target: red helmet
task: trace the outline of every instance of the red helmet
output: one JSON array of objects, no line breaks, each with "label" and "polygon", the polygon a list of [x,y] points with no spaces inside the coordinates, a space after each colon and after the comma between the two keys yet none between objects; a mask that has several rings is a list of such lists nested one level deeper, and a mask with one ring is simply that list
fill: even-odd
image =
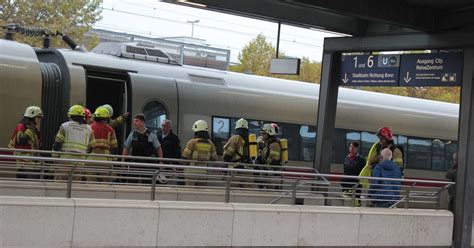
[{"label": "red helmet", "polygon": [[380,138],[381,137],[382,137],[388,140],[388,141],[392,141],[393,139],[393,134],[392,130],[388,127],[383,127],[378,130],[376,135]]},{"label": "red helmet", "polygon": [[271,125],[275,130],[275,131],[278,135],[279,131],[279,127],[278,124],[274,123],[271,123]]},{"label": "red helmet", "polygon": [[91,118],[92,117],[92,113],[91,112],[88,108],[84,108],[85,114],[85,118],[86,120]]}]

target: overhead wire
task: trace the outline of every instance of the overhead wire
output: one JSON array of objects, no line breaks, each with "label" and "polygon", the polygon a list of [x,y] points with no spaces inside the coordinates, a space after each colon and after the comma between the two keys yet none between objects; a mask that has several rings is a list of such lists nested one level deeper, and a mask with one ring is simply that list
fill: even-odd
[{"label": "overhead wire", "polygon": [[[120,10],[104,7],[102,7],[103,10],[126,14],[143,17],[148,18],[152,18],[170,22],[186,25],[187,23],[185,22],[159,17],[142,14],[132,12],[128,11]],[[237,33],[243,35],[255,37],[258,34],[234,30],[210,26],[202,24],[196,24],[196,26],[197,26],[214,30],[218,30],[226,32],[235,33]],[[321,45],[315,44],[311,44],[298,41],[294,40],[280,39],[280,41],[289,42],[295,44],[297,44],[310,47],[321,48],[322,44]],[[266,38],[277,41],[276,40],[277,38],[269,36],[266,36]]]}]

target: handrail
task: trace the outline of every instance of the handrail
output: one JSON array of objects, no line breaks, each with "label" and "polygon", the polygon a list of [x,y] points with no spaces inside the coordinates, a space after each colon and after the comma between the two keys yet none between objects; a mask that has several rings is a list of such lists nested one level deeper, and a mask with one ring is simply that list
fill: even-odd
[{"label": "handrail", "polygon": [[[99,165],[131,165],[139,167],[160,168],[170,168],[181,169],[190,168],[189,166],[177,164],[152,164],[139,162],[119,161],[90,160],[86,159],[57,158],[49,157],[24,156],[0,154],[0,159],[13,159],[30,160],[54,162],[79,163],[91,163]],[[453,185],[456,183],[449,181],[440,181],[416,179],[406,179],[384,178],[377,177],[355,176],[332,174],[298,172],[288,171],[282,171],[267,170],[258,172],[264,172],[268,174],[283,175],[307,177],[330,178],[364,179],[403,182],[423,183],[430,184],[449,185]],[[229,168],[219,167],[197,166],[192,166],[192,168],[214,171],[232,172],[239,172],[248,173],[255,172],[255,170],[251,169]],[[203,161],[179,159],[169,159],[171,161],[185,163],[199,163],[201,164],[216,163],[215,161]],[[234,165],[238,163],[229,162],[219,162],[219,164],[228,165]],[[120,156],[122,157],[135,160],[141,160],[142,157],[128,157]],[[89,154],[67,153],[68,154],[83,156],[89,156]],[[168,159],[156,159],[159,161],[168,161]],[[281,166],[276,168],[282,169]],[[246,163],[241,165],[247,165]]]},{"label": "handrail", "polygon": [[[116,161],[86,159],[96,154],[61,153],[48,151],[14,150],[0,148],[0,151],[17,152],[26,152],[30,154],[62,154],[79,155],[81,158],[72,158],[0,154],[0,177],[3,184],[20,180],[60,183],[66,183],[66,197],[72,197],[73,189],[84,184],[91,185],[103,185],[146,186],[150,195],[150,200],[155,200],[158,188],[169,187],[176,188],[196,189],[193,194],[204,193],[198,189],[214,190],[223,194],[225,202],[231,202],[231,194],[238,192],[242,194],[254,194],[274,198],[269,202],[273,204],[285,198],[285,203],[296,204],[298,198],[309,199],[320,199],[329,204],[334,205],[340,199],[343,203],[350,199],[353,207],[364,203],[377,202],[381,203],[385,202],[390,203],[392,208],[405,202],[405,209],[413,204],[435,204],[437,210],[440,206],[441,193],[456,183],[453,182],[416,179],[401,179],[366,177],[316,173],[310,168],[305,168],[304,172],[285,170],[294,166],[277,166],[278,170],[257,170],[252,167],[236,168],[228,167],[228,165],[239,165],[236,163],[174,159],[144,158],[140,157],[132,157],[113,155],[96,155],[101,157],[114,158],[121,158]],[[359,179],[368,179],[371,184],[374,178],[379,183],[370,185],[380,187],[367,189],[359,187]],[[38,176],[24,179],[9,179],[5,176],[1,176],[6,174]],[[335,178],[352,178],[356,182],[345,182],[346,187],[342,187]],[[166,178],[169,185],[158,184],[158,178]],[[208,164],[211,166],[189,166],[193,162],[200,164]],[[122,161],[125,159],[141,160],[139,162]],[[189,172],[190,168],[203,172]],[[54,175],[62,179],[49,179]],[[90,180],[91,178],[97,181],[80,181],[80,179]],[[417,186],[429,183],[434,186]],[[18,172],[16,168],[24,168]]]}]

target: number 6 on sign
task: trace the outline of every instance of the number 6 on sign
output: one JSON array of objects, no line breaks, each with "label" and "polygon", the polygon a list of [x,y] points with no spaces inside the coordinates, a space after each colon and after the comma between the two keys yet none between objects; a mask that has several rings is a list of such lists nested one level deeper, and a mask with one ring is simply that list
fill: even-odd
[{"label": "number 6 on sign", "polygon": [[367,64],[368,68],[372,68],[374,64],[373,58],[374,56],[372,55],[370,56],[369,56],[367,60]]}]

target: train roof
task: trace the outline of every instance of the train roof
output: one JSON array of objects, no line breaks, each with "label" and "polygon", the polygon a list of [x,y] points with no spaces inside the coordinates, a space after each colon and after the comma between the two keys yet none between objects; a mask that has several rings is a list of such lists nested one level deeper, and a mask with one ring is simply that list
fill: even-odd
[{"label": "train roof", "polygon": [[[438,133],[438,138],[457,139],[457,128],[459,109],[459,104],[455,104],[395,95],[352,89],[340,87],[339,94],[336,125],[341,128],[360,130],[374,130],[383,125],[396,126],[395,131],[399,130],[402,134],[425,137],[432,137],[433,133]],[[110,55],[80,52],[63,49],[59,49],[68,63],[80,64],[131,71],[142,74],[174,78],[198,84],[210,84],[222,87],[255,91],[265,91],[276,96],[281,95],[292,97],[297,101],[302,100],[314,102],[314,106],[309,106],[308,117],[303,119],[316,121],[317,107],[317,101],[319,93],[319,85],[317,84],[245,74],[191,66],[181,66],[165,64],[122,58]],[[417,122],[418,126],[426,126],[426,130],[420,129],[415,130],[406,122]],[[366,124],[354,125],[353,118],[366,118]],[[429,131],[430,127],[434,130]]]}]

